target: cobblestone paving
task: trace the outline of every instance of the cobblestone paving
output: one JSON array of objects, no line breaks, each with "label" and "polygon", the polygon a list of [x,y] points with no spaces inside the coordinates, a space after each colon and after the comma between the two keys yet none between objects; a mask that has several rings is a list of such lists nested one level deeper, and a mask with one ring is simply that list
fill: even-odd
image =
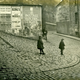
[{"label": "cobblestone paving", "polygon": [[[29,80],[54,80],[55,77],[55,80],[67,80],[71,79],[73,80],[77,79],[76,80],[80,78],[79,65],[80,67],[79,61],[80,53],[79,55],[80,51],[79,49],[80,45],[79,44],[80,42],[75,40],[64,37],[63,37],[49,33],[48,36],[48,41],[43,40],[44,42],[45,49],[44,50],[46,54],[47,55],[40,55],[38,49],[37,51],[36,43],[38,43],[34,40],[25,39],[8,35],[4,34],[1,35],[1,37],[5,39],[9,42],[10,42],[10,44],[14,46],[14,48],[10,48],[10,46],[6,44],[0,39],[0,75],[2,75],[2,78],[6,79],[6,77],[15,78],[15,77],[17,78]],[[64,52],[64,56],[61,56],[60,54],[60,50],[58,49],[59,43],[61,38],[64,38],[64,41],[66,46]]]}]

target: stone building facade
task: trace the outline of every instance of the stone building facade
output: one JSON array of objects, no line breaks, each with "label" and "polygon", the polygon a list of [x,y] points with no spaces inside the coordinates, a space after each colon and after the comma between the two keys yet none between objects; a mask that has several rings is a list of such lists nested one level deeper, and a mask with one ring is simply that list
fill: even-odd
[{"label": "stone building facade", "polygon": [[56,10],[55,6],[49,5],[44,5],[43,8],[43,28],[45,28],[49,31],[53,31],[56,30],[56,19],[55,14],[56,16]]},{"label": "stone building facade", "polygon": [[[79,11],[80,7],[79,4],[76,4],[80,2],[76,2],[79,0],[62,0],[56,7],[56,18],[57,28],[57,32],[71,35],[78,36],[79,36],[80,30],[79,31],[80,27],[79,29],[79,24],[80,17],[79,16],[80,14],[80,9]],[[77,35],[76,33],[77,31]],[[79,17],[79,18],[78,18],[78,17]]]},{"label": "stone building facade", "polygon": [[[49,30],[55,30],[56,29],[55,13],[56,11],[55,11],[55,7],[54,6],[56,4],[57,4],[56,1],[53,1],[53,0],[52,1],[49,1],[49,0],[46,1],[46,0],[2,0],[0,1],[0,4],[6,4],[7,5],[7,4],[12,4],[12,5],[17,4],[19,7],[22,3],[23,5],[42,5],[43,7],[42,7],[42,23],[40,23],[40,21],[38,21],[39,22],[39,26],[42,26],[42,30],[43,28],[47,28],[49,32]],[[12,26],[12,22],[11,19],[13,18],[11,14],[10,15],[8,19],[10,18],[10,22],[8,21],[11,24],[9,26],[7,26],[8,28],[7,28],[8,30],[5,31],[10,31],[9,29],[10,29],[11,26]],[[20,26],[22,26],[23,24],[24,19],[22,19],[20,20],[18,19],[19,21],[18,22],[21,22]],[[19,30],[18,31],[16,30],[16,32],[19,32]],[[22,15],[19,16],[24,17]],[[26,26],[26,24],[23,25]],[[16,21],[14,21],[15,23]],[[1,23],[2,24],[3,22]],[[14,27],[11,27],[14,28]],[[14,25],[14,23],[13,24]],[[13,31],[14,32],[14,30]],[[12,8],[12,7],[11,7]],[[12,9],[11,9],[12,10]],[[12,12],[12,11],[11,11]],[[14,14],[13,14],[14,15]],[[15,20],[15,19],[14,19]],[[3,25],[4,26],[4,25]],[[10,27],[9,26],[10,26]],[[4,29],[4,28],[3,28]]]},{"label": "stone building facade", "polygon": [[31,36],[31,34],[34,35],[34,34],[38,34],[38,32],[42,30],[42,6],[40,5],[33,5],[35,6],[29,5],[19,5],[19,6],[15,4],[14,5],[12,4],[8,4],[4,5],[2,3],[0,6],[0,30],[3,31],[10,33],[17,34],[19,35],[20,34],[25,32],[24,36],[26,33],[26,35]]}]

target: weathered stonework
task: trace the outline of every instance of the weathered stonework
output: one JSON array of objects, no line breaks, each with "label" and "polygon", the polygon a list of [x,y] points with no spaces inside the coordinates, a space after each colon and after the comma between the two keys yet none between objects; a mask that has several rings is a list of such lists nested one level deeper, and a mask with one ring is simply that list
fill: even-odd
[{"label": "weathered stonework", "polygon": [[[69,34],[69,35],[74,35],[75,36],[75,35],[77,36],[80,36],[78,34],[76,35],[75,29],[77,29],[79,34],[80,33],[80,28],[79,27],[80,25],[79,23],[80,23],[80,2],[78,0],[76,0],[76,3],[75,0],[62,0],[62,2],[59,3],[56,8],[58,10],[56,11],[56,21],[58,24],[57,27],[58,27],[58,30],[60,26],[64,26],[62,25],[62,21],[63,23],[66,22],[65,24],[67,28],[68,27],[68,29],[67,30],[69,30],[67,34]],[[64,32],[65,35],[65,32],[63,30],[64,30],[63,28],[61,29],[62,31],[60,31],[61,33]],[[69,25],[67,26],[67,22],[69,22]],[[77,9],[79,9],[77,10]],[[76,14],[78,14],[76,15]],[[78,1],[78,2],[77,1]],[[77,3],[78,3],[78,4]],[[60,24],[60,25],[59,24]],[[59,26],[58,25],[59,25]],[[66,31],[66,30],[65,31]]]},{"label": "weathered stonework", "polygon": [[42,5],[43,7],[43,14],[42,12],[43,16],[43,27],[46,27],[46,22],[55,23],[56,23],[55,18],[55,9],[54,5],[55,5],[59,2],[55,0],[54,1],[52,0],[1,0],[0,4],[21,4],[25,5],[23,4],[30,5]]}]

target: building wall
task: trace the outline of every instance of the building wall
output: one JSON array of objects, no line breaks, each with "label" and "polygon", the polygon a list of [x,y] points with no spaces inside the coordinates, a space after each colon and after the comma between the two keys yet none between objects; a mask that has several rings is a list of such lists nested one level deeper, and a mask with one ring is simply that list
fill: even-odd
[{"label": "building wall", "polygon": [[[56,22],[58,22],[69,21],[70,20],[69,9],[69,2],[66,2],[65,4],[65,0],[63,0],[56,8]],[[66,1],[67,1],[68,0],[66,0]]]},{"label": "building wall", "polygon": [[79,22],[78,20],[78,26],[79,36],[80,38],[80,3],[78,7],[79,9],[78,10],[79,16],[78,14],[78,18]]},{"label": "building wall", "polygon": [[[34,30],[36,30],[33,32],[37,32],[37,28],[39,30],[40,29],[41,31],[42,28],[42,8],[36,7],[33,8],[33,15],[32,19],[29,18],[31,18],[30,12],[30,7],[28,8],[29,7],[24,7],[16,6],[18,7],[14,6],[8,6],[10,7],[10,11],[8,11],[9,17],[9,19],[8,17],[6,21],[6,18],[4,18],[7,13],[8,12],[4,12],[2,13],[2,11],[0,11],[0,16],[2,17],[3,14],[3,16],[4,20],[2,18],[1,17],[0,19],[1,24],[0,22],[1,27],[0,25],[0,30],[3,30],[9,32],[18,34],[20,30],[25,28],[26,27],[28,26],[24,25],[28,22],[24,19],[28,19],[26,20],[30,19],[30,20],[28,21],[33,23],[31,23],[33,28],[33,26],[35,26]],[[51,23],[55,23],[55,14],[54,9],[55,11],[54,6],[44,6],[43,13],[44,13],[43,17],[43,21],[45,25],[43,27],[48,27],[46,29],[50,30],[48,31],[55,30],[55,25],[50,25],[45,23],[47,22]],[[30,16],[26,17],[25,15],[27,14],[28,15],[30,15]],[[18,8],[20,10],[16,11]],[[5,23],[3,23],[3,22],[5,19]],[[4,26],[4,24],[6,25],[8,26]],[[34,17],[36,16],[39,18]],[[5,14],[4,16],[3,13]],[[12,9],[16,9],[14,10]],[[6,6],[5,7],[6,9]]]},{"label": "building wall", "polygon": [[11,13],[11,29],[14,30],[14,33],[19,33],[19,30],[22,29],[21,22],[21,7],[19,6],[11,6],[11,10],[12,8]]},{"label": "building wall", "polygon": [[29,30],[29,33],[27,34],[38,34],[38,32],[42,30],[42,11],[41,7],[35,6],[27,6],[29,7],[23,6],[23,22],[24,30],[26,26],[27,30]]},{"label": "building wall", "polygon": [[72,0],[69,0],[69,4],[70,14],[70,30],[69,28],[70,32],[70,35],[75,35],[75,25],[76,27],[75,22],[75,11],[76,13],[75,6],[75,0],[73,0],[73,3]]},{"label": "building wall", "polygon": [[0,30],[6,31],[10,31],[11,27],[11,7],[9,6],[5,7],[7,6],[0,6]]},{"label": "building wall", "polygon": [[69,6],[67,5],[61,5],[63,6],[59,6],[57,7],[56,16],[56,22],[60,22],[69,21],[70,19],[69,10]]},{"label": "building wall", "polygon": [[67,21],[63,22],[57,22],[57,31],[58,33],[67,34],[69,35],[69,31],[70,23],[69,21],[65,22]]},{"label": "building wall", "polygon": [[[55,9],[54,11],[55,8],[54,7],[57,3],[59,1],[49,0],[51,1],[47,0],[48,1],[44,0],[1,0],[0,3],[1,4],[21,4],[34,5],[43,5],[44,6],[43,15],[44,13],[43,18],[43,23],[42,21],[43,25],[43,28],[47,26],[46,25],[45,22],[48,21],[46,22],[56,23],[55,18]],[[23,26],[23,23],[22,24]]]},{"label": "building wall", "polygon": [[[47,5],[43,6],[43,28],[45,28],[49,31],[53,31],[52,30],[54,31],[55,29],[54,26],[56,25],[50,25],[53,24],[56,24],[56,17],[55,19],[56,12],[56,8],[53,6],[52,6]],[[46,22],[50,23],[52,23],[50,24],[46,24],[48,23]]]},{"label": "building wall", "polygon": [[[70,19],[71,23],[70,21],[72,30],[73,33],[72,34],[79,37],[80,37],[80,1],[78,0],[72,0],[74,1],[69,0],[70,2],[69,6],[70,4]],[[75,30],[77,29],[78,34],[76,35]],[[76,1],[76,2],[75,3],[75,1]]]},{"label": "building wall", "polygon": [[75,5],[70,5],[70,35],[75,35]]},{"label": "building wall", "polygon": [[53,6],[46,6],[48,5],[44,6],[43,10],[44,9],[44,11],[43,11],[45,16],[46,22],[56,23],[55,22],[55,13],[56,15],[55,11],[55,7]]},{"label": "building wall", "polygon": [[69,34],[70,22],[70,15],[69,6],[69,2],[70,1],[66,0],[68,2],[64,2],[66,1],[64,0],[61,2],[60,3],[56,8],[56,22],[57,26],[56,24],[57,28],[57,32],[67,34]]},{"label": "building wall", "polygon": [[52,23],[46,22],[46,29],[49,31],[55,31],[56,33],[56,24]]},{"label": "building wall", "polygon": [[[63,27],[62,28],[60,27],[60,30],[58,32],[63,33],[64,32],[65,35],[67,31],[67,28],[70,28],[68,29],[69,31],[67,34],[69,34],[69,35],[74,35],[74,36],[77,34],[75,33],[75,29],[77,29],[78,28],[78,22],[75,21],[78,21],[77,15],[74,15],[77,14],[77,6],[75,5],[75,0],[66,0],[67,1],[66,3],[64,2],[65,0],[64,0],[57,6],[56,20],[57,24],[60,24],[61,23],[61,25],[57,25],[58,28],[59,28],[59,26],[61,26],[61,25],[63,26],[62,24],[63,21],[65,24],[67,24],[68,22],[71,23],[69,25],[66,25],[66,27],[65,30],[64,29]],[[80,15],[80,12],[79,12],[79,15]],[[66,23],[65,22],[66,22]],[[68,27],[69,26],[69,27]],[[64,31],[63,30],[64,30]],[[65,31],[65,32],[64,31]]]},{"label": "building wall", "polygon": [[22,34],[26,36],[33,36],[40,33],[38,32],[41,32],[42,28],[42,6],[36,6],[38,5],[34,6],[19,6],[11,5],[13,6],[7,5],[4,6],[4,5],[1,6],[0,4],[0,30],[8,32],[19,35],[23,35]]}]

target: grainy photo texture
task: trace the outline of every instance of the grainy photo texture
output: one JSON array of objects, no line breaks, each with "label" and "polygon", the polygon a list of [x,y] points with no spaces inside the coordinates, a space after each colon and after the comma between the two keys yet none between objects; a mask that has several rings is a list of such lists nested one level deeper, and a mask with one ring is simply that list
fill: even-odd
[{"label": "grainy photo texture", "polygon": [[0,80],[80,80],[80,34],[80,1],[78,0],[0,0]]}]

